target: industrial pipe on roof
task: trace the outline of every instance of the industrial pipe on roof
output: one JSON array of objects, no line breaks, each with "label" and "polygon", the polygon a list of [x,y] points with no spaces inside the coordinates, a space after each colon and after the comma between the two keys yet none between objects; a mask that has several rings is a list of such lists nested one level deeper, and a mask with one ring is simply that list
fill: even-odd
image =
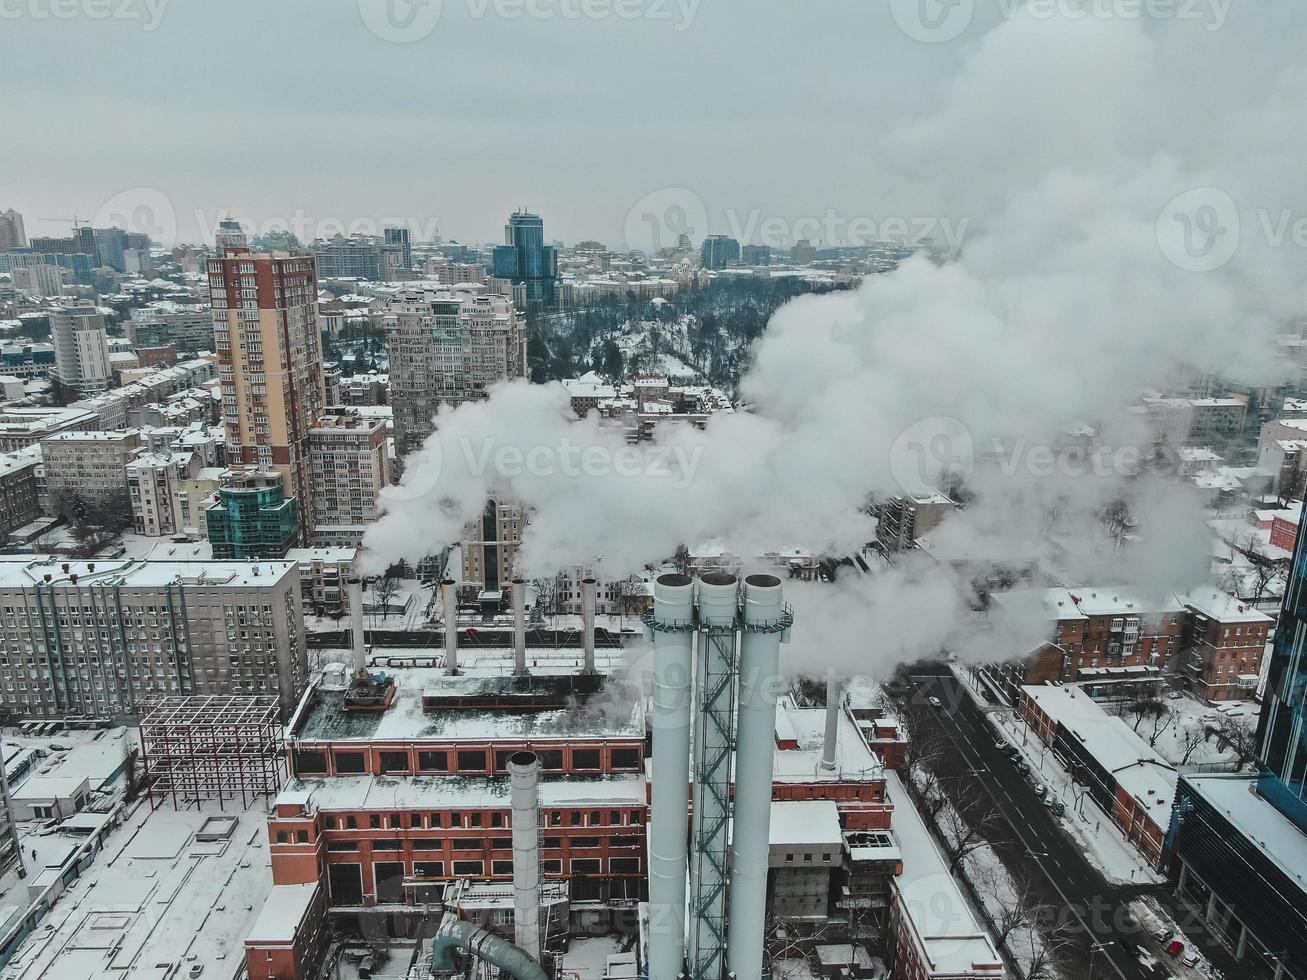
[{"label": "industrial pipe on roof", "polygon": [[450,675],[458,675],[458,626],[456,586],[454,580],[446,578],[440,582],[445,625],[446,673]]},{"label": "industrial pipe on roof", "polygon": [[512,580],[510,593],[513,610],[514,668],[514,675],[523,676],[528,674],[526,663],[525,622],[525,581],[519,577]]},{"label": "industrial pipe on roof", "polygon": [[648,957],[651,977],[682,977],[685,958],[685,935],[690,732],[693,625],[693,582],[687,575],[663,574],[654,581],[654,613],[648,622],[653,646],[652,693],[652,805],[650,830],[649,917],[650,940]]},{"label": "industrial pipe on roof", "polygon": [[595,660],[595,625],[597,582],[593,577],[587,577],[582,582],[582,606],[584,662],[583,673],[592,674],[596,673]]},{"label": "industrial pipe on roof", "polygon": [[754,574],[744,579],[742,629],[739,663],[739,696],[735,762],[727,962],[732,974],[745,979],[763,976],[766,900],[775,745],[780,646],[786,618],[780,579],[768,574]]},{"label": "industrial pipe on roof", "polygon": [[352,637],[352,658],[355,672],[366,671],[365,629],[363,607],[363,590],[361,578],[354,576],[347,580],[348,598],[348,606],[351,623]]},{"label": "industrial pipe on roof", "polygon": [[457,968],[452,953],[455,948],[461,949],[473,956],[498,968],[517,980],[550,980],[548,973],[525,952],[507,941],[471,923],[447,913],[433,940],[430,962],[432,972],[453,975]]},{"label": "industrial pipe on roof", "polygon": [[517,946],[539,962],[541,952],[540,925],[539,796],[538,782],[539,760],[535,752],[521,751],[510,756],[507,766],[511,785],[514,907],[515,941]]},{"label": "industrial pipe on roof", "polygon": [[836,757],[839,716],[842,698],[842,687],[838,678],[833,675],[828,678],[826,699],[827,699],[825,726],[821,767],[830,772],[836,768]]}]

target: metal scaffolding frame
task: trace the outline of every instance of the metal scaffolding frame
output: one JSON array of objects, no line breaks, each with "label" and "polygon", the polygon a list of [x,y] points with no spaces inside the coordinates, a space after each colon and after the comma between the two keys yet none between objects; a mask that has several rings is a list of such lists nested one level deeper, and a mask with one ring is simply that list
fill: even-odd
[{"label": "metal scaffolding frame", "polygon": [[275,797],[288,775],[278,700],[275,696],[169,696],[143,704],[140,734],[143,773],[153,809],[170,797],[175,809],[200,805],[202,800],[240,801],[243,810],[259,797]]}]

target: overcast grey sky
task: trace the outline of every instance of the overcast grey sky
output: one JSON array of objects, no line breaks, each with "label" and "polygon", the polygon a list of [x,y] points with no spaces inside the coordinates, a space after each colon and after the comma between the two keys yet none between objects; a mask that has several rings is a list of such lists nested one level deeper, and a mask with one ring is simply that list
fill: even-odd
[{"label": "overcast grey sky", "polygon": [[[49,13],[50,0],[2,0],[0,78],[9,144],[0,158],[0,205],[26,214],[29,233],[66,234],[68,216],[92,217],[125,189],[144,187],[160,191],[176,211],[177,235],[185,241],[209,229],[221,208],[262,223],[271,217],[376,221],[398,216],[465,241],[499,239],[506,214],[522,203],[543,214],[549,236],[621,243],[627,212],[644,196],[665,187],[686,187],[704,201],[714,231],[728,231],[724,210],[767,215],[878,214],[876,136],[893,120],[909,116],[984,31],[979,19],[956,43],[922,44],[900,31],[886,2],[857,0],[786,3],[764,0],[621,0],[585,0],[612,14],[605,19],[563,17],[582,0],[534,0],[549,17],[515,16],[512,0],[445,0],[438,24],[417,41],[392,44],[368,29],[359,0],[148,0],[69,0],[66,20]],[[128,16],[97,20],[99,2]],[[426,7],[415,12],[414,31],[426,30]]]}]

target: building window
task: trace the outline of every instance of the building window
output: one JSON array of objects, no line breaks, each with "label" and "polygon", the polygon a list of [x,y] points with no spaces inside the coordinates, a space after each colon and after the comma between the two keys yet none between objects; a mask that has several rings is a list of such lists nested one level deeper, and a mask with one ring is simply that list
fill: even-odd
[{"label": "building window", "polygon": [[602,867],[601,859],[584,858],[582,859],[572,859],[570,863],[571,872],[574,874],[597,874],[601,873]]},{"label": "building window", "polygon": [[499,876],[511,876],[513,872],[513,862],[510,860],[496,860],[491,862],[492,875]]},{"label": "building window", "polygon": [[479,860],[475,861],[471,860],[457,860],[452,863],[452,871],[455,876],[480,876],[484,874],[484,862]]},{"label": "building window", "polygon": [[541,769],[547,771],[561,771],[563,768],[563,751],[560,749],[549,749],[536,752],[539,758]]},{"label": "building window", "polygon": [[613,748],[611,752],[611,765],[614,770],[636,770],[640,768],[640,752],[636,749]]},{"label": "building window", "polygon": [[296,831],[296,843],[309,843],[309,835],[307,830],[300,830]]},{"label": "building window", "polygon": [[401,840],[394,838],[388,838],[384,839],[373,839],[371,848],[375,851],[396,851],[401,850]]},{"label": "building window", "polygon": [[418,766],[419,770],[427,772],[435,771],[440,772],[448,771],[447,755],[446,751],[418,751]]},{"label": "building window", "polygon": [[356,841],[345,840],[341,841],[334,841],[328,842],[327,850],[331,852],[353,852],[358,850]]},{"label": "building window", "polygon": [[280,844],[285,844],[289,842],[289,836],[288,831],[280,830],[276,832],[276,841]]},{"label": "building window", "polygon": [[610,861],[610,871],[614,874],[640,874],[640,862],[638,858],[612,858]]},{"label": "building window", "polygon": [[575,837],[571,839],[571,844],[574,849],[591,849],[600,847],[600,838],[596,837]]},{"label": "building window", "polygon": [[416,851],[438,851],[442,850],[442,841],[438,839],[424,838],[420,838],[413,841],[413,849]]},{"label": "building window", "polygon": [[365,755],[360,752],[336,752],[334,758],[336,773],[365,773]]},{"label": "building window", "polygon": [[405,772],[409,771],[409,758],[407,752],[399,751],[381,751],[380,756],[380,764],[382,773]]},{"label": "building window", "polygon": [[486,768],[486,752],[478,750],[465,750],[457,752],[457,768],[460,773],[469,772],[484,772]]},{"label": "building window", "polygon": [[599,750],[595,749],[578,750],[574,749],[572,753],[572,767],[576,770],[598,770],[601,766],[601,754]]},{"label": "building window", "polygon": [[444,863],[441,861],[415,861],[413,867],[415,877],[432,878],[444,876]]},{"label": "building window", "polygon": [[301,774],[324,774],[328,771],[325,753],[317,751],[296,751],[295,760],[296,771]]}]

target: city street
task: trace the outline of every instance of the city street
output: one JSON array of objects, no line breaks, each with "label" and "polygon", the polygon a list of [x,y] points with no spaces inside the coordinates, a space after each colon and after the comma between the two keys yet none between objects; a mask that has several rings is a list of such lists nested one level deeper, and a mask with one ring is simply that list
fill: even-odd
[{"label": "city street", "polygon": [[1140,958],[1141,947],[1156,957],[1160,952],[1148,934],[1147,923],[1137,923],[1126,906],[1137,896],[1160,893],[1163,886],[1123,886],[1110,883],[1067,837],[1055,818],[1035,794],[1030,783],[996,745],[995,729],[945,664],[921,664],[912,669],[913,699],[938,698],[939,707],[931,706],[930,719],[937,722],[952,751],[945,753],[937,773],[947,793],[981,792],[991,799],[1003,817],[986,839],[1011,873],[1027,873],[1041,900],[1056,908],[1073,942],[1066,965],[1073,975],[1091,980],[1154,980],[1182,973],[1167,962],[1148,967]]}]

